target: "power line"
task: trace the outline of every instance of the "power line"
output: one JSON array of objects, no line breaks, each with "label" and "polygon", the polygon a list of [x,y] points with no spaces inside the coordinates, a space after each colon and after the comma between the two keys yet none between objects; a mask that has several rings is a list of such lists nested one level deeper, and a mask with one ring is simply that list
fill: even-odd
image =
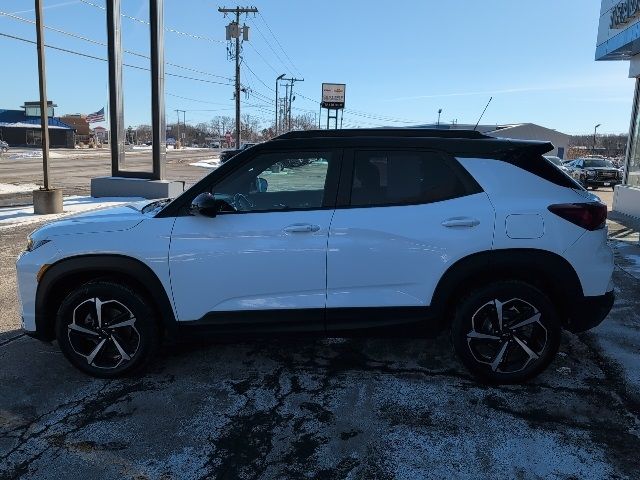
[{"label": "power line", "polygon": [[[79,56],[101,61],[105,62],[109,61],[105,58],[99,57],[92,55],[47,44],[45,44],[45,47],[55,50]],[[229,83],[225,83],[209,80],[169,73],[164,74],[168,76],[202,82],[212,84],[228,86],[232,84]],[[9,38],[32,44],[37,44],[35,41],[12,35],[0,32],[0,36]],[[146,71],[150,71],[150,68],[129,64],[123,63],[123,66]]]},{"label": "power line", "polygon": [[249,44],[260,57],[269,68],[274,71],[274,73],[278,74],[278,72],[265,58],[255,47],[252,43],[249,43]]},{"label": "power line", "polygon": [[[360,117],[365,118],[389,122],[395,123],[418,124],[421,122],[417,120],[411,120],[385,116],[361,111],[349,109],[344,109],[344,113]],[[320,102],[302,94],[296,94],[299,96],[318,105]]]},{"label": "power line", "polygon": [[258,14],[261,19],[271,34],[272,36],[276,41],[281,50],[289,61],[290,63],[298,73],[298,74],[302,75],[302,74],[295,64],[293,62],[282,46],[277,37],[273,32],[270,27],[263,15],[259,11]]},{"label": "power line", "polygon": [[[203,40],[212,43],[226,43],[222,40],[213,39],[202,35],[184,32],[168,27],[164,27],[164,30],[173,33],[183,36],[199,40]],[[149,22],[132,16],[121,13],[122,17],[145,25],[149,25]],[[90,2],[87,0],[78,0],[82,3],[102,10],[106,10],[106,8],[100,5]]]},{"label": "power line", "polygon": [[[77,34],[56,28],[51,26],[45,25],[44,27],[49,30],[96,45],[107,47],[107,43],[96,40]],[[169,62],[165,62],[166,65],[182,69],[203,75],[206,75],[231,81],[232,78],[203,71],[193,68]],[[35,21],[34,21],[8,13],[0,11],[0,15],[2,15],[10,18],[16,20],[35,25]],[[125,53],[136,56],[141,58],[150,59],[149,56],[138,52],[127,50],[123,50]]]},{"label": "power line", "polygon": [[247,68],[252,75],[266,88],[271,91],[275,93],[275,90],[266,84],[249,66],[246,62],[246,61],[242,63],[243,66]]},{"label": "power line", "polygon": [[291,73],[293,73],[288,65],[284,62],[280,56],[273,47],[269,41],[263,33],[255,21],[251,21],[251,23],[256,29],[261,37],[262,37],[269,48],[284,67]]}]

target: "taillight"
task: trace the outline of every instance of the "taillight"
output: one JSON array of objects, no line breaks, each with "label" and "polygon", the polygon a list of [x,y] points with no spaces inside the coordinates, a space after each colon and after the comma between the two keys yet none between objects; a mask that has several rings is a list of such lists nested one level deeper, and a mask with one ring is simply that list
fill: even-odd
[{"label": "taillight", "polygon": [[593,231],[604,227],[607,216],[607,206],[599,202],[590,202],[588,203],[578,203],[558,204],[552,205],[548,207],[549,211],[574,224],[590,231]]}]

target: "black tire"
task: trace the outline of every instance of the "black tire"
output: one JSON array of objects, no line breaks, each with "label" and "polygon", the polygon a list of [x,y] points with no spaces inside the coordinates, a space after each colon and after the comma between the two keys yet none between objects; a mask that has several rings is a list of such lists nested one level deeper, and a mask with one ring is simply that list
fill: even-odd
[{"label": "black tire", "polygon": [[[524,382],[534,377],[544,370],[554,358],[558,350],[561,336],[561,329],[556,310],[547,296],[538,289],[527,283],[519,281],[499,281],[476,289],[458,303],[451,328],[452,343],[459,359],[472,374],[483,381],[494,384],[507,384]],[[500,327],[498,317],[498,306],[502,313],[502,330]],[[517,326],[526,321],[530,322],[522,326]]]},{"label": "black tire", "polygon": [[[101,281],[97,280],[84,284],[69,294],[60,305],[56,319],[56,337],[61,350],[68,360],[78,369],[90,375],[101,378],[114,378],[124,376],[139,370],[154,356],[159,343],[159,332],[156,316],[150,302],[143,296],[126,286],[109,281]],[[97,315],[98,306],[101,314]]]}]

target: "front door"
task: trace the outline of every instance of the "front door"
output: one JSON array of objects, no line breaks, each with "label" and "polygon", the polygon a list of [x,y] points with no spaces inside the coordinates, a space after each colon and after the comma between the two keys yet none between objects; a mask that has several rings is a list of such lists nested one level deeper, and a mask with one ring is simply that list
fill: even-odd
[{"label": "front door", "polygon": [[291,151],[287,152],[259,153],[211,187],[211,193],[228,203],[229,208],[212,218],[188,215],[177,218],[173,229],[169,257],[172,289],[179,321],[199,321],[209,325],[234,327],[242,324],[255,330],[262,325],[269,328],[305,330],[322,329],[326,295],[326,253],[328,233],[332,215],[337,181],[338,155],[335,151],[312,152]]}]

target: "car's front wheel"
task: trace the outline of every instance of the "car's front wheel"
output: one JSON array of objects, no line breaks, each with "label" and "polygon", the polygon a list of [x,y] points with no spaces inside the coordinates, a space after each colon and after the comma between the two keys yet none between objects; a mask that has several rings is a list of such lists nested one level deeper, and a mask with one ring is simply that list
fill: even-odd
[{"label": "car's front wheel", "polygon": [[554,358],[560,344],[561,330],[555,308],[547,296],[534,286],[518,281],[502,281],[489,284],[475,290],[460,302],[456,310],[451,329],[452,339],[455,351],[462,362],[474,375],[487,382],[500,384],[517,383],[532,378],[544,370]]},{"label": "car's front wheel", "polygon": [[109,281],[94,281],[85,284],[69,294],[59,306],[56,321],[56,337],[63,353],[72,364],[84,372],[96,377],[109,378],[123,376],[141,368],[155,353],[159,340],[159,333],[153,308],[147,299],[127,286]]}]

